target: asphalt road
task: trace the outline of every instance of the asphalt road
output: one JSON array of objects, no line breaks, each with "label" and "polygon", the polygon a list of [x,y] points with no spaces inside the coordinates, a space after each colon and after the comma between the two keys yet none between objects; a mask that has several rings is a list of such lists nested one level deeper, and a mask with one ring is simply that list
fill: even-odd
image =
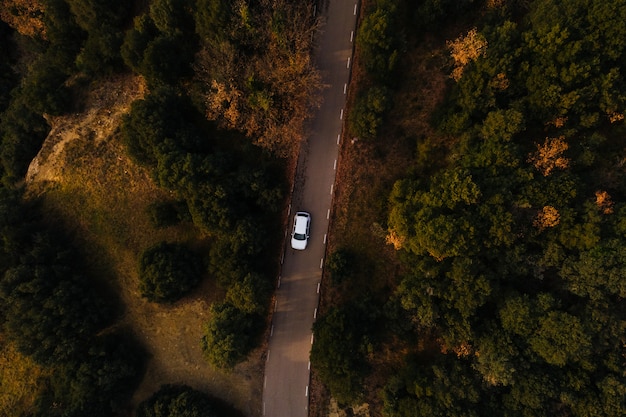
[{"label": "asphalt road", "polygon": [[316,315],[319,298],[319,289],[337,161],[339,143],[344,117],[345,94],[348,83],[357,10],[356,0],[327,0],[318,12],[322,20],[322,27],[316,38],[317,48],[315,58],[317,67],[321,71],[326,87],[323,92],[323,102],[310,124],[310,134],[302,149],[298,165],[290,215],[290,229],[295,211],[308,211],[312,216],[309,246],[305,251],[296,251],[291,249],[288,242],[283,261],[269,341],[263,395],[263,415],[269,417],[304,417],[308,416],[310,368],[309,356],[313,338],[311,329]]}]

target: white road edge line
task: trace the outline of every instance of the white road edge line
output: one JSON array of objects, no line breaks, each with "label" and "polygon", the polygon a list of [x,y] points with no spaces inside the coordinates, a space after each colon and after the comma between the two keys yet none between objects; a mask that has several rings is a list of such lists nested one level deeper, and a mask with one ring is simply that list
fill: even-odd
[{"label": "white road edge line", "polygon": [[351,58],[349,56],[347,59],[347,66],[345,67],[350,68],[350,62]]},{"label": "white road edge line", "polygon": [[281,284],[281,276],[279,276],[278,281],[277,288],[280,288]]},{"label": "white road edge line", "polygon": [[340,120],[344,119],[343,118],[343,107],[340,112]]},{"label": "white road edge line", "polygon": [[309,386],[307,384],[305,392],[305,396],[308,397]]},{"label": "white road edge line", "polygon": [[350,42],[353,42],[354,35],[354,31],[351,31],[350,40]]},{"label": "white road edge line", "polygon": [[320,261],[320,269],[324,268],[323,267],[323,264],[324,258],[322,257]]},{"label": "white road edge line", "polygon": [[327,215],[326,219],[328,220],[330,215],[330,209],[327,210]]},{"label": "white road edge line", "polygon": [[269,362],[270,356],[270,350],[268,349],[267,357],[266,362]]},{"label": "white road edge line", "polygon": [[357,13],[357,5],[355,2],[354,9],[354,15],[358,14]]},{"label": "white road edge line", "polygon": [[317,310],[319,309],[315,308],[314,313],[314,319],[316,319],[317,314]]},{"label": "white road edge line", "polygon": [[319,282],[318,282],[317,287],[317,291],[318,295],[320,291],[320,287],[321,283]]},{"label": "white road edge line", "polygon": [[267,377],[265,377],[264,380],[264,389],[266,387],[267,381]]},{"label": "white road edge line", "polygon": [[330,191],[331,196],[333,194],[333,190],[334,184],[331,184]]},{"label": "white road edge line", "polygon": [[324,235],[324,239],[323,243],[326,244],[327,238],[327,234]]},{"label": "white road edge line", "polygon": [[337,144],[341,143],[340,142],[340,134],[338,134],[337,139]]},{"label": "white road edge line", "polygon": [[270,336],[273,336],[274,330],[274,325],[271,326]]},{"label": "white road edge line", "polygon": [[311,366],[311,362],[309,360],[308,365],[308,370],[310,371]]},{"label": "white road edge line", "polygon": [[288,209],[288,216],[291,212],[291,210],[292,206],[290,202]]},{"label": "white road edge line", "polygon": [[265,415],[265,410],[266,406],[265,402],[263,402],[263,415]]},{"label": "white road edge line", "polygon": [[337,166],[337,161],[335,158],[334,165],[334,170],[336,170]]},{"label": "white road edge line", "polygon": [[347,90],[347,85],[348,84],[344,83],[343,93],[346,94]]},{"label": "white road edge line", "polygon": [[314,336],[312,333],[311,338],[311,346],[313,344],[314,340]]}]

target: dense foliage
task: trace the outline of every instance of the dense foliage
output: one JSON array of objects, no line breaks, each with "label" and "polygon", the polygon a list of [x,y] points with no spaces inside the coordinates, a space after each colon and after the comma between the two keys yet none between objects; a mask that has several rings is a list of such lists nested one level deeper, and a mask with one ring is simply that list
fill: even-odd
[{"label": "dense foliage", "polygon": [[275,248],[267,243],[268,236],[274,236],[276,214],[284,192],[278,163],[264,152],[248,143],[236,132],[219,130],[215,125],[204,120],[188,98],[171,87],[162,87],[134,104],[121,129],[130,154],[138,162],[149,168],[156,183],[174,192],[176,196],[185,202],[194,224],[210,238],[209,272],[227,292],[227,310],[216,305],[203,344],[208,360],[219,366],[231,367],[238,361],[243,360],[256,343],[256,335],[265,325],[257,316],[266,312],[270,286],[267,272],[271,266],[269,253]]},{"label": "dense foliage", "polygon": [[200,391],[195,390],[188,386],[184,385],[164,385],[148,399],[142,402],[138,407],[136,417],[211,417],[230,416],[234,417],[240,414],[228,406]]},{"label": "dense foliage", "polygon": [[342,306],[333,308],[315,322],[313,329],[316,339],[311,351],[311,360],[315,367],[316,371],[329,388],[335,398],[341,403],[348,404],[363,398],[362,386],[363,380],[368,370],[366,359],[373,350],[372,334],[379,324],[377,310],[373,308],[369,299],[362,299]]},{"label": "dense foliage", "polygon": [[[480,44],[474,31],[453,46],[457,58],[464,47],[471,58],[463,62],[440,119],[441,130],[458,138],[450,148],[447,160],[416,167],[415,174],[397,182],[390,197],[389,227],[402,243],[401,254],[407,270],[392,301],[400,307],[415,333],[436,338],[440,352],[418,351],[408,358],[406,368],[390,380],[384,392],[386,416],[442,415],[571,416],[620,416],[626,414],[624,343],[626,324],[624,269],[625,174],[621,166],[626,98],[623,93],[626,50],[626,2],[535,0],[523,19],[509,20],[505,7],[487,19],[493,23],[479,30]],[[478,44],[479,54],[470,53]]]},{"label": "dense foliage", "polygon": [[[36,207],[24,206],[19,193],[0,188],[0,227],[1,243],[0,314],[1,332],[5,341],[13,344],[22,354],[30,356],[40,365],[50,370],[48,381],[39,397],[35,399],[37,416],[77,416],[81,415],[108,416],[124,408],[143,371],[144,353],[135,342],[120,330],[106,330],[116,319],[114,298],[107,295],[109,291],[90,276],[77,260],[76,251],[62,234],[49,228],[39,216]],[[24,410],[15,410],[17,416]]]},{"label": "dense foliage", "polygon": [[243,360],[259,341],[259,337],[265,326],[264,316],[255,313],[251,313],[241,309],[228,302],[212,304],[210,311],[212,318],[208,324],[202,340],[202,347],[208,362],[220,368],[230,369]]},{"label": "dense foliage", "polygon": [[[309,59],[314,22],[309,4],[282,1],[256,2],[153,0],[146,2],[87,0],[44,0],[29,2],[6,0],[0,13],[0,129],[0,175],[7,188],[21,187],[30,163],[40,150],[55,116],[78,112],[92,81],[130,70],[145,77],[150,93],[134,104],[120,132],[133,159],[148,169],[157,185],[169,190],[175,203],[155,203],[148,212],[156,227],[167,227],[182,221],[192,223],[209,248],[209,274],[224,288],[227,310],[217,304],[205,342],[207,356],[230,366],[246,357],[266,324],[264,320],[275,266],[273,259],[280,237],[277,216],[285,191],[282,161],[274,155],[290,155],[297,147],[319,78]],[[104,302],[96,294],[105,295],[81,266],[75,249],[56,231],[48,231],[44,221],[28,222],[26,216],[38,217],[37,207],[19,212],[22,198],[1,197],[7,224],[2,234],[2,278],[0,283],[2,339],[52,371],[41,398],[37,398],[38,415],[108,415],[121,412],[141,370],[144,356],[133,341],[108,327],[114,323],[113,295]],[[144,296],[159,301],[175,299],[197,283],[206,271],[179,249],[146,252],[142,263]],[[219,86],[225,85],[239,100],[226,113],[219,107],[228,103],[219,96]],[[222,356],[219,350],[230,343],[230,353]],[[231,336],[244,332],[241,339],[231,344]],[[15,410],[16,415],[33,411]],[[238,116],[225,121],[222,116]]]},{"label": "dense foliage", "polygon": [[144,251],[141,256],[139,264],[140,286],[141,295],[154,302],[172,302],[176,301],[194,289],[201,280],[204,270],[202,257],[195,253],[187,247],[181,244],[162,242]]}]

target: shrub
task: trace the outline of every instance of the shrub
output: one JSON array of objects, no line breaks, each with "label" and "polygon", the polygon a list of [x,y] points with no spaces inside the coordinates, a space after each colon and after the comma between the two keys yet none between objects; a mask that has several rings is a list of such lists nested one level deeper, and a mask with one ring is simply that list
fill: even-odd
[{"label": "shrub", "polygon": [[140,289],[142,296],[153,302],[175,302],[196,287],[202,277],[203,265],[202,258],[183,245],[174,243],[162,242],[144,251],[140,260]]},{"label": "shrub", "polygon": [[211,321],[207,324],[206,333],[202,340],[202,348],[208,362],[218,367],[228,369],[232,368],[238,363],[244,360],[256,344],[260,331],[265,327],[262,316],[245,312],[226,302],[211,305]]},{"label": "shrub", "polygon": [[338,285],[351,277],[353,273],[353,269],[355,266],[355,257],[352,252],[345,248],[339,248],[330,255],[327,262],[327,268],[331,275],[331,280],[334,285]]},{"label": "shrub", "polygon": [[139,405],[136,413],[137,417],[210,417],[229,416],[234,417],[241,416],[239,412],[232,409],[232,407],[202,392],[185,385],[168,385],[163,386],[148,399],[143,402]]},{"label": "shrub", "polygon": [[147,209],[147,213],[153,226],[158,228],[162,228],[175,225],[183,221],[191,221],[191,216],[185,202],[181,201],[174,202],[168,201],[167,202],[159,201],[160,202],[155,202],[149,205]]},{"label": "shrub", "polygon": [[348,121],[352,133],[361,138],[366,139],[372,139],[376,137],[383,122],[384,116],[389,107],[390,102],[389,97],[390,92],[387,88],[380,86],[375,86],[359,94],[353,108],[351,109]]}]

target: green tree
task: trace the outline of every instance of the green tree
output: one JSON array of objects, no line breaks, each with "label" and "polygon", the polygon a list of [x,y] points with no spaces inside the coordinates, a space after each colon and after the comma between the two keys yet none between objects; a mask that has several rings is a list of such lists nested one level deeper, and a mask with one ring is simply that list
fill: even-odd
[{"label": "green tree", "polygon": [[144,251],[139,261],[140,288],[141,294],[149,300],[160,303],[177,301],[197,286],[203,276],[203,263],[201,257],[182,244],[162,242]]},{"label": "green tree", "polygon": [[137,413],[137,417],[219,417],[219,414],[215,411],[210,398],[207,395],[188,386],[182,385],[164,385],[148,399],[144,401],[138,406]]},{"label": "green tree", "polygon": [[379,133],[383,123],[383,118],[390,106],[389,92],[388,88],[375,86],[360,93],[357,98],[350,112],[349,121],[350,131],[357,136],[364,139],[371,139],[376,138]]},{"label": "green tree", "polygon": [[212,304],[210,311],[211,319],[207,324],[205,334],[202,339],[202,349],[208,362],[220,368],[230,369],[245,359],[256,344],[261,331],[265,328],[263,317],[259,315],[247,313],[237,308],[228,302]]},{"label": "green tree", "polygon": [[372,300],[366,300],[359,304],[354,303],[347,305],[332,308],[315,322],[313,328],[315,339],[311,352],[311,362],[316,372],[335,398],[340,402],[346,404],[354,403],[361,398],[363,381],[369,370],[366,358],[371,347],[372,328],[374,328],[376,319],[374,309],[367,305]]},{"label": "green tree", "polygon": [[268,297],[271,291],[271,288],[267,280],[262,275],[258,274],[249,273],[240,281],[235,282],[230,285],[226,294],[226,301],[242,312],[249,314],[257,314],[261,315],[265,313],[267,309],[267,303]]},{"label": "green tree", "polygon": [[397,33],[394,29],[397,21],[397,13],[398,9],[395,3],[387,1],[382,1],[376,5],[374,10],[366,15],[357,34],[356,40],[362,59],[369,74],[376,80],[385,82],[389,80],[396,67],[399,53],[398,50],[400,42]]}]

